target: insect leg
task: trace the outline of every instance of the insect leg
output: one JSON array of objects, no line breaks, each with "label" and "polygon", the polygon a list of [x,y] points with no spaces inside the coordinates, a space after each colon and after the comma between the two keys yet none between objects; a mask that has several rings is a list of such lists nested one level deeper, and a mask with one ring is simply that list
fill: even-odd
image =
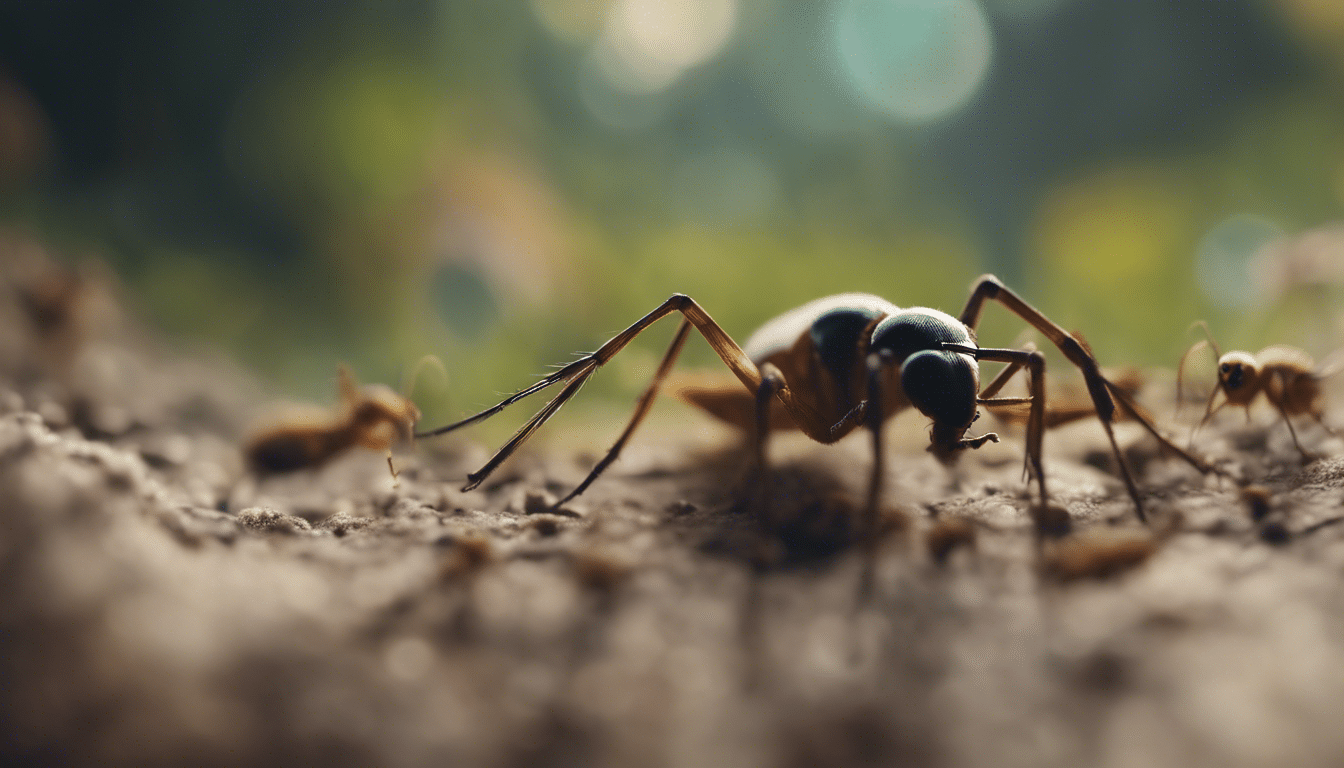
[{"label": "insect leg", "polygon": [[[1033,349],[994,349],[944,344],[943,349],[971,355],[978,360],[1010,363],[1005,371],[1016,371],[1025,367],[1029,372],[1030,408],[1027,425],[1026,446],[1026,462],[1029,472],[1037,480],[1041,508],[1045,507],[1048,497],[1042,463],[1043,439],[1045,428],[1045,415],[1046,401],[1044,384],[1045,359],[1043,354]],[[1005,378],[1001,372],[999,379]],[[994,383],[1002,384],[996,379]]]},{"label": "insect leg", "polygon": [[[1216,355],[1217,345],[1213,344],[1211,334],[1208,340],[1195,341],[1182,355],[1178,365],[1176,385],[1176,401],[1177,415],[1183,403],[1184,370],[1188,359],[1192,353],[1211,345]],[[1203,320],[1196,324],[1203,326],[1207,335],[1207,325],[1203,325]]]},{"label": "insect leg", "polygon": [[466,491],[474,489],[527,440],[577,392],[596,369],[596,365],[592,365],[588,369],[568,382],[562,390],[514,434],[506,444],[499,449],[481,469],[467,476],[468,483],[461,490]]},{"label": "insect leg", "polygon": [[1193,446],[1194,439],[1198,431],[1211,419],[1214,414],[1228,403],[1226,399],[1215,407],[1214,402],[1217,395],[1222,390],[1221,383],[1212,389],[1206,404],[1206,408],[1203,416],[1199,422],[1192,426],[1189,441],[1189,445]]},{"label": "insect leg", "polygon": [[692,327],[689,321],[683,319],[652,380],[637,402],[636,408],[625,429],[604,457],[597,464],[580,484],[555,505],[559,507],[581,494],[617,457],[632,434],[648,413],[666,376],[670,371],[682,349]]},{"label": "insect leg", "polygon": [[[992,275],[984,275],[977,281],[961,317],[962,322],[973,328],[977,324],[985,299],[995,299],[1045,335],[1083,373],[1090,395],[1114,449],[1116,446],[1111,426],[1114,415],[1115,401],[1167,450],[1173,453],[1202,473],[1224,474],[1220,470],[1179,447],[1157,430],[1151,419],[1125,391],[1102,376],[1098,365],[1091,353],[1078,339],[1015,294]],[[1139,502],[1135,489],[1131,486],[1131,495],[1138,507]],[[1116,448],[1116,454],[1123,468],[1124,460]],[[1210,340],[1211,345],[1217,350],[1217,346]]]},{"label": "insect leg", "polygon": [[867,355],[866,366],[868,375],[867,388],[867,407],[864,414],[864,421],[871,435],[873,458],[865,510],[866,539],[875,541],[877,512],[881,494],[885,469],[883,443],[881,437],[881,429],[883,424],[882,381],[882,372],[884,368],[894,364],[892,352],[884,350],[880,353]]},{"label": "insect leg", "polygon": [[1312,456],[1301,446],[1284,402],[1284,398],[1288,390],[1288,384],[1287,377],[1280,371],[1275,370],[1271,374],[1279,379],[1279,392],[1278,396],[1272,396],[1268,387],[1264,392],[1266,398],[1272,402],[1281,415],[1289,431],[1294,443],[1304,460],[1309,460]]},{"label": "insect leg", "polygon": [[[1026,365],[1025,361],[1017,360],[1008,363],[995,377],[990,383],[981,388],[979,398],[981,402],[991,402],[995,400],[995,396],[1007,383],[1012,377]],[[1023,346],[1022,351],[1029,352],[1036,352],[1036,346],[1029,342]],[[1027,401],[1015,398],[1019,403]]]},{"label": "insect leg", "polygon": [[1082,374],[1099,419],[1106,433],[1126,485],[1140,518],[1146,520],[1142,503],[1126,462],[1114,437],[1113,426],[1116,398],[1122,403],[1122,407],[1166,448],[1203,473],[1219,471],[1215,468],[1180,448],[1160,433],[1126,393],[1104,378],[1093,355],[1078,339],[1007,288],[993,275],[984,275],[976,282],[960,320],[972,329],[977,326],[985,300],[994,299],[1046,336]]},{"label": "insect leg", "polygon": [[785,384],[782,374],[775,365],[767,363],[761,366],[762,381],[756,393],[754,431],[752,438],[753,460],[749,485],[753,486],[751,492],[759,507],[759,521],[768,534],[773,532],[774,524],[768,477],[767,447],[770,431],[770,412],[772,401]]},{"label": "insect leg", "polygon": [[[436,436],[486,419],[519,400],[557,383],[567,383],[560,393],[534,416],[477,472],[470,475],[464,490],[475,488],[575,394],[590,375],[613,357],[638,335],[661,318],[674,312],[681,312],[685,320],[695,327],[729,368],[750,391],[755,392],[760,387],[761,377],[755,365],[736,343],[688,296],[675,294],[658,307],[601,346],[598,350],[575,361],[493,406],[457,422],[432,430],[415,434],[417,438]],[[778,394],[790,411],[806,416],[811,410],[795,399],[785,386]]]},{"label": "insect leg", "polygon": [[1108,380],[1103,380],[1122,409],[1155,438],[1163,449],[1173,453],[1202,473],[1211,473],[1226,477],[1225,472],[1176,445],[1168,438],[1156,429],[1151,416],[1135,401],[1131,395]]},{"label": "insect leg", "polygon": [[[464,419],[435,429],[416,433],[415,438],[423,438],[441,435],[486,419],[516,402],[559,382],[566,382],[576,377],[586,378],[598,367],[606,363],[640,333],[655,322],[673,311],[686,311],[686,304],[698,308],[690,298],[679,294],[670,298],[657,308],[604,344],[598,350],[575,361],[508,397],[499,403]],[[712,325],[713,321],[701,311],[704,320]],[[730,362],[729,367],[741,376],[736,367]]]}]

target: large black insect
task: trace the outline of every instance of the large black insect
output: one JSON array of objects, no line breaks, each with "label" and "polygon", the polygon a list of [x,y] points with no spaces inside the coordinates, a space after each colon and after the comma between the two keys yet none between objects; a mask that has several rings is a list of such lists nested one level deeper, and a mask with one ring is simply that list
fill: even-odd
[{"label": "large black insect", "polygon": [[[1205,473],[1214,469],[1166,439],[1123,391],[1103,376],[1089,348],[990,275],[979,277],[959,318],[928,308],[902,309],[877,296],[859,293],[841,294],[813,301],[769,321],[740,347],[693,299],[677,294],[594,351],[485,410],[457,422],[415,435],[419,438],[435,436],[484,420],[520,399],[560,382],[566,385],[479,470],[469,475],[464,491],[475,488],[573,396],[591,375],[652,324],[674,311],[683,314],[682,322],[630,421],[611,449],[560,505],[581,493],[614,461],[651,406],[693,327],[698,330],[745,388],[709,389],[683,393],[694,403],[738,425],[754,429],[758,464],[763,464],[766,438],[771,427],[794,426],[819,443],[833,443],[863,424],[871,431],[874,456],[868,495],[868,512],[875,511],[881,491],[883,455],[880,427],[888,417],[912,405],[933,421],[930,451],[947,462],[959,451],[999,439],[995,433],[966,437],[981,405],[1030,404],[1026,433],[1026,463],[1038,486],[1040,509],[1046,509],[1048,496],[1041,458],[1045,423],[1044,356],[1033,349],[991,349],[978,347],[974,332],[986,300],[996,300],[1038,330],[1082,372],[1095,412],[1108,437],[1121,474],[1141,520],[1147,518],[1131,472],[1115,441],[1112,426],[1118,406],[1145,427],[1164,447]],[[1029,372],[1029,398],[995,398],[1010,377],[1024,368]],[[1008,363],[992,382],[981,390],[978,360]]]}]

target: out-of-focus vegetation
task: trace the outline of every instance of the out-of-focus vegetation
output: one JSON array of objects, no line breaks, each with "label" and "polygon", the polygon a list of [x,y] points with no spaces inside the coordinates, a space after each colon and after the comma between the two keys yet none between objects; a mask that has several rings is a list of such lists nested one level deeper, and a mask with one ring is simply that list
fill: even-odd
[{"label": "out-of-focus vegetation", "polygon": [[[739,340],[772,314],[829,292],[864,289],[903,304],[958,310],[975,275],[994,270],[1064,325],[1083,331],[1106,363],[1175,363],[1194,319],[1207,318],[1226,346],[1289,342],[1323,352],[1339,343],[1344,230],[1330,228],[1344,201],[1344,3],[1325,0],[493,0],[371,2],[311,0],[39,3],[0,1],[0,213],[73,254],[104,253],[146,312],[173,331],[226,345],[291,388],[324,397],[339,360],[391,383],[426,352],[441,355],[453,379],[422,402],[431,421],[483,404],[575,351],[590,349],[676,291],[693,295]],[[627,374],[655,360],[671,328],[628,353]],[[1022,326],[993,310],[985,337],[1010,344]],[[618,370],[596,386],[623,393],[638,385]],[[686,356],[709,363],[703,344]]]}]

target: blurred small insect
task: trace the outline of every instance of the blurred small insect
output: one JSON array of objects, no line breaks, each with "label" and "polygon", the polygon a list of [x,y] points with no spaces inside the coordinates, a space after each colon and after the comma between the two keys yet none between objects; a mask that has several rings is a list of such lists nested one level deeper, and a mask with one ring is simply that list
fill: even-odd
[{"label": "blurred small insect", "polygon": [[972,522],[963,518],[937,520],[925,533],[925,543],[931,559],[938,566],[945,565],[954,551],[964,548],[973,551],[976,545],[977,529]]},{"label": "blurred small insect", "polygon": [[323,409],[295,412],[256,432],[246,442],[245,453],[249,466],[258,474],[277,474],[320,466],[351,447],[358,446],[377,451],[387,451],[389,469],[395,479],[397,474],[392,464],[391,445],[402,439],[410,440],[420,414],[413,402],[383,385],[359,386],[348,369],[342,366],[339,371],[338,385],[342,404],[334,413]]},{"label": "blurred small insect", "polygon": [[1102,527],[1094,527],[1081,532],[1072,534],[1059,540],[1046,550],[1040,565],[1045,575],[1063,583],[1088,578],[1106,578],[1131,569],[1147,561],[1161,546],[1162,538],[1147,530],[1138,530]]},{"label": "blurred small insect", "polygon": [[[1281,345],[1269,346],[1253,355],[1244,351],[1221,352],[1206,323],[1200,321],[1194,324],[1202,329],[1207,339],[1196,341],[1183,355],[1178,368],[1177,387],[1177,403],[1181,402],[1185,363],[1191,354],[1206,347],[1211,348],[1217,359],[1217,384],[1210,393],[1203,417],[1192,429],[1191,438],[1223,407],[1231,405],[1244,407],[1249,422],[1251,406],[1261,394],[1279,412],[1298,450],[1305,460],[1312,457],[1302,446],[1292,422],[1293,416],[1308,415],[1330,435],[1337,434],[1323,421],[1323,413],[1321,380],[1341,370],[1338,364],[1317,371],[1313,357],[1301,349]],[[1220,391],[1224,399],[1215,406],[1215,402]]]},{"label": "blurred small insect", "polygon": [[[493,406],[457,422],[416,434],[419,439],[440,435],[486,419],[523,398],[562,381],[566,385],[478,471],[469,475],[464,491],[477,487],[575,394],[591,375],[658,319],[680,312],[682,321],[653,378],[616,443],[560,505],[579,495],[609,466],[646,415],[692,329],[698,330],[742,385],[682,393],[690,402],[752,433],[758,478],[765,464],[765,439],[771,428],[794,427],[820,443],[831,444],[862,425],[870,431],[873,455],[866,510],[869,529],[875,527],[883,475],[883,449],[879,431],[886,418],[911,406],[932,419],[930,452],[948,464],[961,452],[999,439],[992,433],[967,438],[966,433],[979,416],[978,407],[1030,405],[1026,437],[1026,468],[1036,482],[1042,509],[1049,503],[1041,452],[1047,418],[1043,355],[1033,349],[992,349],[979,347],[974,336],[985,301],[994,299],[1043,334],[1083,373],[1094,412],[1105,430],[1139,517],[1144,518],[1142,500],[1111,429],[1118,405],[1169,449],[1204,473],[1217,470],[1168,441],[1138,409],[1126,392],[1105,378],[1087,346],[1004,286],[989,274],[978,279],[959,318],[928,307],[903,309],[872,294],[847,293],[816,300],[770,320],[740,347],[693,299],[677,294],[600,347]],[[995,398],[1010,377],[1025,367],[1029,374],[1029,397]],[[980,388],[979,361],[1003,362],[1007,364],[987,386]]]}]

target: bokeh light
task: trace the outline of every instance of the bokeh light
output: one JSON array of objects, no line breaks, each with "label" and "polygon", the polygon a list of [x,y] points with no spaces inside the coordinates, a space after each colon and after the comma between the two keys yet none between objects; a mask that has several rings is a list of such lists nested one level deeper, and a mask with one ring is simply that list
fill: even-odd
[{"label": "bokeh light", "polygon": [[[1055,312],[1055,320],[1086,335],[1105,359],[1138,359],[1147,350],[1161,350],[1180,337],[1184,327],[1198,316],[1194,277],[1187,264],[1199,236],[1194,225],[1198,212],[1191,180],[1177,170],[1154,165],[1093,174],[1055,189],[1039,207],[1034,240],[1039,258],[1026,280]],[[1123,338],[1116,339],[1107,332],[1123,327]]]},{"label": "bokeh light", "polygon": [[671,181],[676,207],[690,220],[716,224],[732,224],[764,221],[778,203],[781,193],[778,174],[757,155],[732,148],[724,147],[693,155],[680,164],[674,171]]},{"label": "bokeh light", "polygon": [[995,17],[1016,22],[1030,22],[1039,20],[1057,12],[1067,4],[1068,0],[985,0],[987,8]]},{"label": "bokeh light", "polygon": [[552,36],[568,43],[577,44],[587,42],[596,37],[605,23],[611,4],[610,0],[531,0],[532,8],[537,18]]},{"label": "bokeh light", "polygon": [[617,6],[609,29],[614,47],[630,50],[630,58],[641,58],[680,70],[700,64],[719,52],[728,41],[734,29],[737,13],[737,0],[624,0]]},{"label": "bokeh light", "polygon": [[[649,89],[649,72],[637,73],[621,60],[613,49],[597,45],[584,59],[579,69],[578,97],[590,116],[599,124],[619,132],[633,131],[650,127],[664,117],[671,104],[670,95],[657,88]],[[660,87],[669,84],[675,77],[668,77],[660,82]]]},{"label": "bokeh light", "polygon": [[976,0],[846,0],[836,16],[835,33],[841,61],[853,87],[864,101],[899,122],[922,123],[942,118],[956,111],[972,97],[987,76],[993,56],[992,33],[983,8]]},{"label": "bokeh light", "polygon": [[[1198,0],[1128,4],[1057,0],[522,0],[481,3],[342,3],[316,15],[310,3],[276,0],[255,14],[184,0],[178,13],[119,16],[113,29],[39,3],[12,3],[1,18],[0,99],[0,214],[54,238],[88,233],[155,320],[228,346],[271,377],[325,397],[338,361],[384,381],[427,352],[441,355],[452,372],[454,408],[478,403],[630,322],[675,290],[701,299],[733,334],[828,291],[871,290],[899,303],[957,310],[974,275],[994,271],[1061,323],[1084,332],[1107,360],[1162,362],[1195,318],[1232,340],[1249,292],[1255,315],[1238,344],[1295,342],[1280,303],[1296,303],[1298,318],[1330,311],[1325,264],[1337,239],[1324,224],[1344,218],[1344,117],[1336,87],[1344,58],[1343,5],[1322,0]],[[1271,221],[1283,237],[1251,256]],[[693,342],[686,364],[715,361]],[[1022,324],[1005,321],[1003,343],[1012,343]],[[1002,313],[987,314],[986,339]]]},{"label": "bokeh light", "polygon": [[1251,269],[1253,261],[1266,246],[1283,236],[1283,229],[1268,218],[1252,214],[1238,214],[1227,218],[1213,226],[1200,241],[1196,252],[1195,267],[1199,286],[1203,296],[1217,306],[1228,309],[1245,308],[1258,299],[1257,283]]},{"label": "bokeh light", "polygon": [[631,94],[650,94],[668,87],[688,69],[707,61],[721,50],[731,37],[737,14],[736,0],[622,0],[613,8],[604,33],[594,47],[592,59],[608,82],[617,90]]}]

